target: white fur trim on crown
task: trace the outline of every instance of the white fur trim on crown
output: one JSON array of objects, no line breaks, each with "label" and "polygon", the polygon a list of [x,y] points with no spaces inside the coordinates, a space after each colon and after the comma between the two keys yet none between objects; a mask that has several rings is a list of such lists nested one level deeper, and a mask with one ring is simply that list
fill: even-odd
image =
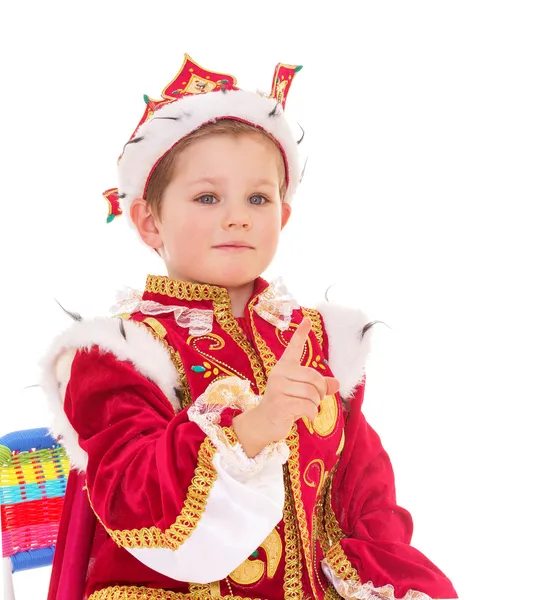
[{"label": "white fur trim on crown", "polygon": [[[301,171],[297,144],[281,106],[276,107],[277,103],[275,99],[244,90],[231,90],[226,92],[220,91],[188,96],[167,104],[156,110],[153,116],[139,127],[134,138],[141,141],[127,143],[118,165],[118,187],[123,212],[130,223],[129,210],[133,200],[143,196],[147,180],[156,162],[180,140],[203,125],[226,117],[247,122],[263,129],[276,140],[284,152],[288,167],[288,186],[286,201],[290,202],[295,192],[301,177]],[[276,108],[275,115],[269,115]]]},{"label": "white fur trim on crown", "polygon": [[361,382],[365,373],[365,364],[371,349],[371,331],[367,332],[362,341],[361,336],[362,329],[369,321],[366,316],[361,310],[345,307],[331,302],[322,302],[317,307],[323,318],[325,328],[329,342],[329,356],[328,363],[334,375],[340,382],[340,393],[343,398],[348,399],[355,389]]},{"label": "white fur trim on crown", "polygon": [[[103,351],[112,352],[119,360],[131,362],[139,372],[159,386],[177,411],[180,407],[174,389],[180,386],[177,372],[166,348],[151,335],[144,327],[129,321],[123,321],[116,318],[96,318],[75,323],[55,339],[47,353],[40,362],[42,373],[41,386],[47,399],[53,418],[50,430],[54,437],[61,437],[60,443],[66,448],[73,468],[84,471],[87,465],[87,453],[78,445],[78,436],[65,414],[63,404],[72,364],[76,351],[90,348],[96,345]],[[120,326],[121,322],[124,326],[125,337],[121,334]]]}]

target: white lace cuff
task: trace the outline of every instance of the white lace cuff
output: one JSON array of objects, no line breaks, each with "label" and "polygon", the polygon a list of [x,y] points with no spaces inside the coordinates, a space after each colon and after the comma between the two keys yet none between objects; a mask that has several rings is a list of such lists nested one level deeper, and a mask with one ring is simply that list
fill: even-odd
[{"label": "white lace cuff", "polygon": [[418,591],[410,590],[401,598],[396,597],[393,585],[388,585],[377,588],[373,586],[372,581],[362,585],[361,581],[352,579],[344,580],[336,576],[325,557],[322,562],[322,569],[328,579],[334,586],[338,594],[345,600],[432,600],[431,597],[424,593]]},{"label": "white lace cuff", "polygon": [[289,450],[285,441],[279,441],[268,445],[255,458],[249,458],[244,451],[233,429],[219,426],[222,412],[227,408],[237,409],[243,412],[256,406],[260,401],[260,397],[253,394],[250,388],[250,381],[236,377],[228,377],[213,382],[188,410],[189,421],[195,422],[210,439],[221,455],[221,464],[231,477],[243,483],[264,469],[266,463],[278,463],[282,465],[288,460]]}]

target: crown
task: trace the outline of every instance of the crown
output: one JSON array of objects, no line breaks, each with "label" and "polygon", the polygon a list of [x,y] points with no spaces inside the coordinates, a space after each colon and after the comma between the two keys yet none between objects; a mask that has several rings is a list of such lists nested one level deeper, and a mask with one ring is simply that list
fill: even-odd
[{"label": "crown", "polygon": [[[279,63],[275,68],[270,94],[254,94],[238,89],[236,78],[230,75],[206,70],[195,62],[186,54],[182,65],[177,74],[163,90],[160,99],[154,99],[144,94],[145,108],[141,119],[124,147],[118,161],[120,171],[125,158],[125,153],[133,146],[146,139],[151,123],[156,118],[172,120],[184,120],[198,104],[199,112],[207,117],[200,124],[198,119],[192,119],[190,124],[178,127],[170,145],[168,131],[159,131],[162,142],[154,141],[154,132],[150,131],[152,140],[150,150],[146,155],[147,162],[142,176],[133,184],[131,180],[136,179],[135,175],[122,177],[127,189],[113,188],[107,190],[102,194],[108,203],[108,223],[122,213],[121,201],[130,196],[144,192],[153,168],[166,152],[181,139],[204,124],[219,118],[233,118],[247,122],[267,131],[278,143],[284,155],[288,180],[294,177],[288,155],[293,155],[294,151],[286,147],[291,145],[286,124],[271,127],[271,123],[265,121],[265,115],[258,113],[259,102],[253,96],[269,107],[268,117],[279,117],[284,112],[288,93],[296,73],[301,70],[303,66]],[[230,96],[229,92],[233,93],[246,94],[246,102],[241,97],[235,106],[221,96]],[[139,169],[140,158],[146,158],[138,155],[132,167]],[[183,107],[178,115],[172,105]],[[195,101],[201,97],[205,97],[199,102]]]}]

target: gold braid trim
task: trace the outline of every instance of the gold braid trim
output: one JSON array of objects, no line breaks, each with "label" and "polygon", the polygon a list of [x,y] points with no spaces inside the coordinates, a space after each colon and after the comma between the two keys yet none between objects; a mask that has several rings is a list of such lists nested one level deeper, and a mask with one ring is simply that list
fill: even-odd
[{"label": "gold braid trim", "polygon": [[326,488],[326,493],[324,511],[324,523],[329,542],[329,546],[339,543],[342,538],[346,537],[338,522],[332,507],[332,488],[334,476],[337,470],[338,462],[332,471],[330,479]]},{"label": "gold braid trim", "polygon": [[285,599],[294,600],[301,600],[303,595],[302,584],[302,574],[300,546],[294,508],[291,501],[292,496],[291,491],[289,475],[286,465],[283,466],[284,474],[285,500],[283,515],[284,524],[285,546],[285,566],[283,587]]},{"label": "gold braid trim", "polygon": [[302,308],[302,312],[304,317],[310,318],[312,323],[312,329],[318,341],[321,348],[323,347],[323,328],[321,316],[319,312],[314,309]]},{"label": "gold braid trim", "polygon": [[241,329],[231,311],[229,296],[227,303],[214,303],[214,316],[221,327],[238,345],[247,355],[252,369],[259,393],[261,394],[265,391],[267,380],[262,364],[253,347],[249,342]]},{"label": "gold braid trim", "polygon": [[[207,600],[207,596],[197,596],[195,592],[184,593],[174,592],[166,590],[143,587],[129,586],[112,586],[92,593],[87,600],[199,600],[197,599]],[[230,595],[219,596],[220,600],[230,600],[233,598],[240,600],[259,600],[261,599]]]},{"label": "gold braid trim", "polygon": [[326,558],[331,568],[339,579],[355,581],[358,584],[362,584],[357,570],[352,565],[348,559],[339,541],[331,547],[326,554]]},{"label": "gold braid trim", "polygon": [[192,397],[191,392],[183,363],[180,355],[177,351],[172,348],[166,343],[171,354],[171,358],[178,372],[180,380],[181,385],[180,389],[183,395],[182,409],[188,407],[192,404]]},{"label": "gold braid trim", "polygon": [[267,377],[269,376],[271,371],[277,363],[277,360],[274,354],[259,333],[254,322],[254,308],[252,302],[249,307],[250,320],[255,341],[263,361],[264,366]]},{"label": "gold braid trim", "polygon": [[314,578],[314,572],[311,553],[311,546],[308,529],[305,510],[303,505],[300,484],[300,479],[298,459],[299,455],[299,438],[296,425],[294,425],[289,435],[286,439],[290,452],[287,464],[291,481],[291,486],[297,520],[299,527],[302,539],[303,550],[313,594],[315,598],[319,598],[315,585]]},{"label": "gold braid trim", "polygon": [[197,525],[205,509],[206,503],[217,476],[212,460],[216,450],[209,438],[206,438],[201,445],[198,453],[197,464],[192,480],[189,486],[182,510],[174,524],[164,531],[155,526],[147,528],[128,530],[113,530],[108,528],[99,517],[93,506],[87,491],[89,501],[95,514],[117,546],[128,548],[167,548],[175,550],[187,540]]},{"label": "gold braid trim", "polygon": [[155,293],[173,298],[190,301],[197,301],[210,300],[215,303],[230,304],[230,300],[227,289],[206,284],[198,284],[175,280],[168,277],[149,275],[146,280],[145,291],[151,293]]},{"label": "gold braid trim", "polygon": [[239,440],[233,428],[234,427],[222,427],[222,431],[226,439],[231,446],[236,446],[239,442]]}]

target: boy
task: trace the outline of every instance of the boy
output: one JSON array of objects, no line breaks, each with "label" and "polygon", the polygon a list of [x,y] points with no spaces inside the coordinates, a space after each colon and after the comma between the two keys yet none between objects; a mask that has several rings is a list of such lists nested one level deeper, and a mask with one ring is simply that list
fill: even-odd
[{"label": "boy", "polygon": [[277,65],[270,97],[239,90],[233,77],[206,71],[186,56],[180,72],[163,91],[161,102],[146,98],[146,112],[119,159],[119,188],[105,193],[110,205],[109,220],[124,211],[144,243],[161,254],[169,276],[148,276],[144,293],[124,299],[117,319],[79,320],[56,341],[44,363],[44,383],[56,416],[52,432],[61,437],[75,468],[70,481],[62,523],[49,598],[139,598],[404,598],[412,600],[457,597],[449,579],[411,545],[412,523],[409,513],[396,504],[392,468],[380,440],[361,414],[370,326],[359,312],[328,305],[316,310],[300,308],[279,281],[269,286],[260,276],[274,256],[280,232],[290,217],[292,200],[301,174],[297,145],[283,113],[286,97],[298,67]]}]

